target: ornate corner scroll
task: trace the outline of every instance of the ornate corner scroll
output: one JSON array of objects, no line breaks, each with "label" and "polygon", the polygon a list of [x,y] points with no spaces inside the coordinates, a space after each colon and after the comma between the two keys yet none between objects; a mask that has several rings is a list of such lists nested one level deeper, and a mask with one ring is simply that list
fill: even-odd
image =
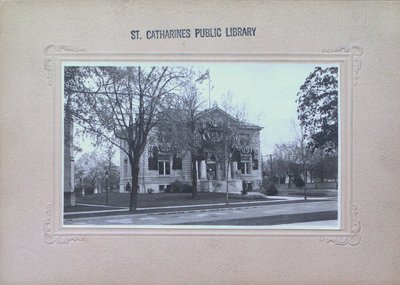
[{"label": "ornate corner scroll", "polygon": [[69,242],[78,241],[85,241],[84,237],[71,236],[67,236],[56,234],[54,232],[52,226],[53,212],[53,208],[52,204],[48,204],[46,208],[46,209],[45,213],[47,217],[44,221],[43,226],[43,238],[46,244],[68,244]]},{"label": "ornate corner scroll", "polygon": [[352,221],[351,232],[348,236],[334,237],[320,237],[320,240],[322,243],[331,244],[342,246],[348,245],[353,246],[358,246],[361,242],[361,222],[359,216],[358,210],[358,206],[353,204],[352,209]]},{"label": "ornate corner scroll", "polygon": [[357,87],[359,78],[359,73],[362,67],[362,56],[364,52],[364,49],[356,45],[351,45],[350,47],[342,46],[340,46],[328,49],[323,49],[322,52],[331,53],[338,53],[343,52],[352,54],[353,75],[352,85]]},{"label": "ornate corner scroll", "polygon": [[85,49],[72,46],[68,45],[55,45],[51,44],[53,45],[48,45],[44,50],[44,54],[46,55],[50,55],[55,53],[66,52],[81,52],[85,51]]},{"label": "ornate corner scroll", "polygon": [[70,52],[81,52],[86,51],[85,49],[68,45],[56,45],[52,44],[44,48],[44,54],[45,58],[44,63],[44,68],[47,73],[47,77],[46,75],[48,85],[52,87],[52,55],[57,54],[55,53]]}]

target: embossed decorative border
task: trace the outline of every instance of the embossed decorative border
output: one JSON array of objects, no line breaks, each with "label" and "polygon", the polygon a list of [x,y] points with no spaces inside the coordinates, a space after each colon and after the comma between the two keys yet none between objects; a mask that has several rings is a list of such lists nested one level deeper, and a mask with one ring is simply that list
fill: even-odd
[{"label": "embossed decorative border", "polygon": [[[357,46],[345,47],[338,47],[324,50],[320,53],[288,54],[244,53],[182,54],[170,53],[166,54],[152,53],[124,53],[88,53],[85,49],[66,45],[49,45],[44,50],[44,68],[48,85],[52,90],[54,105],[54,185],[53,202],[47,205],[43,229],[43,239],[48,244],[66,244],[76,241],[85,241],[87,236],[212,236],[251,237],[308,237],[319,238],[321,244],[350,245],[354,246],[361,243],[361,223],[358,216],[358,208],[352,202],[352,127],[351,123],[352,113],[352,97],[353,87],[357,85],[362,62],[363,49]],[[138,62],[153,61],[185,61],[258,62],[294,62],[307,63],[311,62],[332,63],[339,63],[341,67],[341,74],[346,74],[341,79],[341,92],[346,94],[339,104],[345,103],[345,125],[346,139],[345,154],[339,154],[346,158],[345,181],[340,183],[346,188],[345,194],[340,198],[339,206],[342,211],[342,227],[338,230],[296,230],[292,229],[282,230],[263,229],[259,227],[248,227],[240,229],[234,227],[226,229],[216,228],[207,229],[195,227],[190,228],[170,227],[111,227],[63,226],[62,217],[62,203],[61,182],[62,159],[60,154],[61,134],[60,130],[62,114],[60,101],[61,83],[61,67],[63,62],[110,62],[133,61]]]},{"label": "embossed decorative border", "polygon": [[359,78],[359,73],[362,67],[362,56],[365,50],[357,45],[351,45],[350,47],[342,46],[340,46],[328,49],[323,49],[322,52],[329,53],[348,53],[352,54],[353,74],[352,81],[352,85],[357,87]]},{"label": "embossed decorative border", "polygon": [[358,206],[353,204],[352,209],[352,221],[351,232],[349,235],[341,237],[322,237],[321,236],[320,241],[324,243],[329,244],[344,246],[346,245],[355,246],[359,245],[361,242],[361,233],[360,235],[361,227],[361,222],[359,216],[358,210]]},{"label": "embossed decorative border", "polygon": [[58,244],[68,244],[69,242],[78,241],[85,241],[85,237],[79,237],[71,236],[59,235],[55,233],[54,232],[52,225],[53,225],[53,206],[52,204],[48,204],[46,208],[46,209],[45,213],[47,217],[44,221],[43,226],[43,238],[45,242],[46,243],[50,245],[55,243]]},{"label": "embossed decorative border", "polygon": [[[60,230],[60,226],[58,222],[62,214],[62,195],[55,195],[60,192],[56,190],[62,186],[59,183],[60,173],[55,172],[53,175],[54,190],[53,195],[53,203],[49,203],[46,207],[45,213],[46,217],[43,223],[43,239],[46,244],[67,244],[71,242],[86,241],[85,237],[78,235],[69,235],[64,233]],[[57,112],[56,100],[54,100],[55,96],[60,96],[57,87],[59,87],[57,79],[57,73],[55,61],[57,57],[60,53],[82,52],[86,49],[76,47],[69,45],[57,45],[51,44],[44,48],[44,69],[46,73],[47,85],[51,87],[52,89],[53,100],[55,104],[52,106],[54,107],[53,138],[59,129],[62,118]],[[53,150],[54,156],[57,157],[57,140],[54,141]],[[56,159],[55,158],[54,163],[53,171],[61,170]]]},{"label": "embossed decorative border", "polygon": [[[351,211],[351,232],[347,235],[342,237],[338,237],[320,236],[320,242],[322,243],[343,246],[349,245],[350,246],[358,246],[361,242],[361,221],[359,217],[358,206],[353,203]],[[362,68],[362,57],[364,53],[364,49],[357,45],[352,45],[348,47],[344,46],[340,46],[328,49],[323,49],[322,52],[331,53],[350,53],[352,57],[352,89],[351,93],[353,93],[354,87],[358,85],[359,78],[359,74]],[[352,140],[351,143],[351,151],[353,147]],[[352,101],[351,106],[352,108]]]},{"label": "embossed decorative border", "polygon": [[44,63],[44,68],[47,73],[47,81],[48,85],[52,86],[53,84],[54,78],[52,78],[52,75],[54,75],[53,68],[53,64],[54,58],[53,58],[57,53],[72,52],[82,52],[86,51],[85,49],[72,46],[68,45],[56,45],[52,44],[47,46],[44,50],[44,54],[45,58]]}]

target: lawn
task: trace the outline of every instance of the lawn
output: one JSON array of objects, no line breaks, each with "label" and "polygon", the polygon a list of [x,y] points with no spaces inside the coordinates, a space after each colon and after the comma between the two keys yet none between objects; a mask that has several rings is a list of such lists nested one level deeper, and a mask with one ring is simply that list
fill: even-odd
[{"label": "lawn", "polygon": [[[334,189],[321,189],[309,188],[305,191],[307,192],[307,196],[312,197],[337,197],[338,193],[338,190]],[[278,195],[300,196],[304,196],[304,188],[302,189],[278,189]]]},{"label": "lawn", "polygon": [[[204,204],[225,203],[226,193],[206,193],[198,193],[197,198],[193,199],[191,193],[164,193],[142,194],[138,194],[138,207],[141,208],[171,206],[176,206],[191,205]],[[129,207],[130,195],[129,193],[108,193],[108,205],[118,207]],[[76,196],[76,203],[101,205],[105,205],[106,201],[106,196],[105,192],[100,194],[95,194],[84,196]],[[230,201],[240,201],[269,200],[261,196],[245,196],[238,194],[230,194],[229,197]]]}]

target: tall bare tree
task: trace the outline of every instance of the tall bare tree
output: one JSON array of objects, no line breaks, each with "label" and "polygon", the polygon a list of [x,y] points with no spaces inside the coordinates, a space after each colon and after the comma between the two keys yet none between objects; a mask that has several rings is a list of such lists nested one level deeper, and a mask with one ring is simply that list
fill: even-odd
[{"label": "tall bare tree", "polygon": [[203,142],[201,138],[201,129],[202,127],[200,123],[202,107],[205,103],[200,100],[200,94],[196,82],[188,78],[180,95],[176,97],[174,104],[170,105],[170,108],[166,109],[163,114],[164,118],[158,125],[159,130],[163,135],[164,139],[171,143],[175,149],[183,150],[189,152],[191,160],[192,195],[194,200],[197,196],[197,161],[204,155],[203,148]]},{"label": "tall bare tree", "polygon": [[[172,144],[177,149],[182,149],[186,150],[190,153],[191,161],[192,197],[195,199],[197,195],[197,161],[201,160],[205,160],[205,151],[211,152],[218,157],[221,162],[223,161],[227,172],[228,170],[228,165],[231,161],[235,150],[238,144],[238,127],[240,123],[237,119],[228,115],[230,117],[223,119],[216,117],[214,118],[215,113],[202,109],[204,105],[201,101],[198,87],[196,83],[200,80],[189,79],[186,83],[182,93],[176,99],[175,104],[164,112],[165,119],[160,121],[159,127],[164,139]],[[228,173],[223,174],[228,178]],[[201,74],[199,78],[204,78]]]},{"label": "tall bare tree", "polygon": [[149,67],[131,66],[118,67],[110,66],[90,66],[86,67],[72,66],[67,66],[64,71],[65,77],[65,94],[68,104],[68,110],[76,123],[80,125],[86,134],[94,137],[99,142],[106,141],[120,148],[127,156],[131,166],[132,188],[130,199],[130,211],[136,211],[137,201],[139,170],[139,162],[146,145],[149,134],[158,122],[160,113],[171,101],[173,97],[179,90],[190,71],[185,68],[160,66]]},{"label": "tall bare tree", "polygon": [[239,103],[233,103],[234,101],[234,93],[229,90],[221,96],[221,109],[235,117],[237,120],[242,121],[246,121],[248,113],[246,102],[244,100]]}]

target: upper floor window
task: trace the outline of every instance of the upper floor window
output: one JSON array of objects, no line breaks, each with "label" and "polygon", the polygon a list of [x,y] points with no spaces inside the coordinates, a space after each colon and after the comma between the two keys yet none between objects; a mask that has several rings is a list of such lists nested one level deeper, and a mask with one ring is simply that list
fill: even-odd
[{"label": "upper floor window", "polygon": [[241,158],[240,165],[240,169],[242,174],[250,174],[251,162],[250,156],[246,156],[242,155]]},{"label": "upper floor window", "polygon": [[176,154],[174,154],[173,157],[172,169],[175,170],[182,170],[182,158],[180,157]]},{"label": "upper floor window", "polygon": [[128,175],[128,159],[125,158],[123,164],[123,173],[124,177],[127,177]]},{"label": "upper floor window", "polygon": [[259,153],[258,149],[253,149],[252,154],[252,160],[253,170],[258,170],[259,168]]},{"label": "upper floor window", "polygon": [[158,160],[158,165],[159,175],[170,175],[171,173],[171,167],[170,156],[168,155],[159,155]]}]

